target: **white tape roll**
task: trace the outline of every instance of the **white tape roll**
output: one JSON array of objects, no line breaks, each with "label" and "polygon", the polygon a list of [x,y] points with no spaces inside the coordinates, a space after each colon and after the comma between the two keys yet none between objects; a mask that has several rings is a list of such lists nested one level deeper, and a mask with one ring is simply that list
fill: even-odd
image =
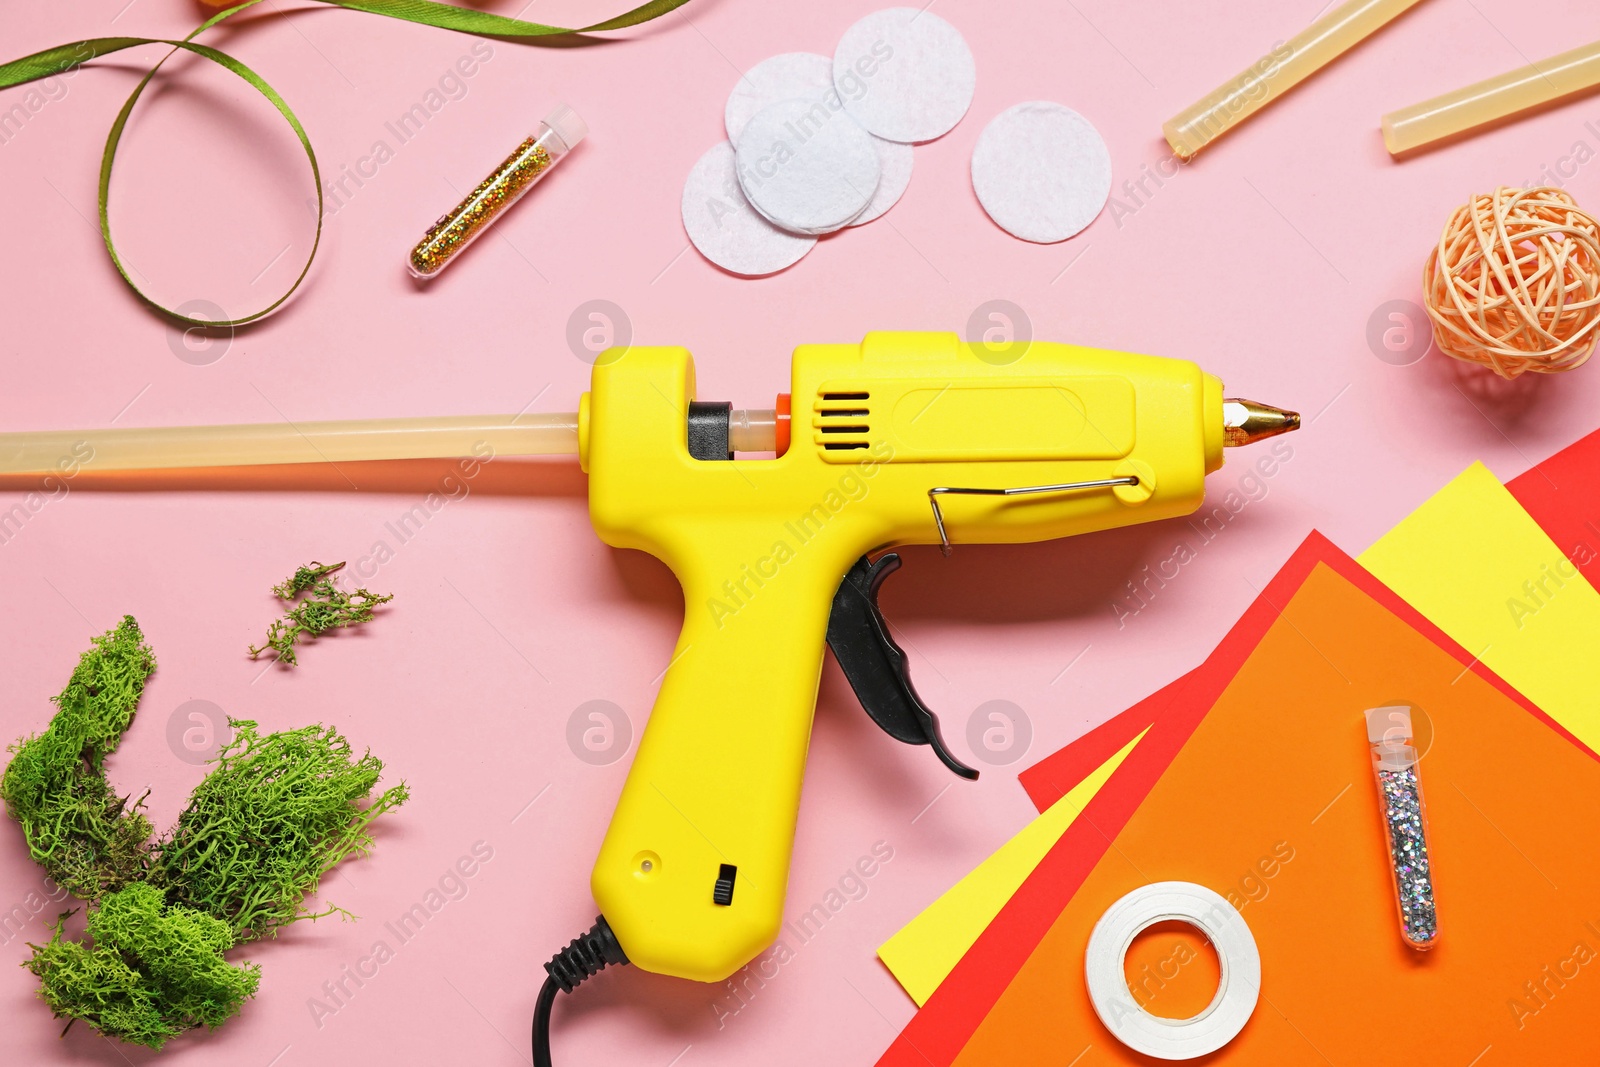
[{"label": "white tape roll", "polygon": [[[1216,892],[1197,884],[1173,881],[1150,884],[1130,892],[1111,906],[1097,923],[1089,939],[1086,955],[1086,979],[1091,1002],[1101,1021],[1114,1036],[1137,1052],[1164,1060],[1187,1060],[1217,1051],[1238,1035],[1252,1014],[1259,996],[1261,965],[1259,950],[1241,914]],[[1221,967],[1217,992],[1208,1007],[1192,1018],[1178,1021],[1149,1014],[1134,999],[1125,977],[1124,960],[1130,945],[1141,932],[1158,923],[1177,920],[1198,928],[1212,943]]]}]

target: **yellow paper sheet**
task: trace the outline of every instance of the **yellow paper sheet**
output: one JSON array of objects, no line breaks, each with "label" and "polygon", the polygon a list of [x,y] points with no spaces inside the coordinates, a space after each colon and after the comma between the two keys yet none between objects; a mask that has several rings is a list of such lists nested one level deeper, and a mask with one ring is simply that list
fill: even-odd
[{"label": "yellow paper sheet", "polygon": [[1600,596],[1514,498],[1481,463],[1475,463],[1358,557],[1366,568],[1593,750],[1600,750]]},{"label": "yellow paper sheet", "polygon": [[925,1003],[952,969],[1143,737],[1142,732],[1041,814],[877,949],[879,957],[919,1007]]}]

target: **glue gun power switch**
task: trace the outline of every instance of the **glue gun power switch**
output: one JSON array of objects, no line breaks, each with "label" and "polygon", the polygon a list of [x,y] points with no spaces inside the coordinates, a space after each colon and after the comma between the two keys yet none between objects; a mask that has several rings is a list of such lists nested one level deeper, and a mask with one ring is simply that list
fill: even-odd
[{"label": "glue gun power switch", "polygon": [[[867,713],[897,741],[930,745],[946,766],[965,779],[978,776],[947,749],[877,606],[878,587],[899,564],[893,545],[1031,542],[1189,514],[1203,501],[1205,475],[1222,466],[1223,450],[1298,428],[1298,414],[1223,396],[1221,382],[1191,362],[1040,342],[1014,346],[1003,364],[948,333],[870,333],[860,345],[810,345],[794,351],[791,384],[769,421],[696,400],[692,358],[683,348],[637,347],[599,359],[578,415],[580,462],[589,476],[592,525],[607,544],[647,551],[669,565],[684,589],[685,623],[591,876],[592,891],[617,950],[645,970],[703,981],[723,981],[771,944],[779,932],[798,806],[825,644],[830,647]],[[739,459],[762,446],[776,458]]]}]

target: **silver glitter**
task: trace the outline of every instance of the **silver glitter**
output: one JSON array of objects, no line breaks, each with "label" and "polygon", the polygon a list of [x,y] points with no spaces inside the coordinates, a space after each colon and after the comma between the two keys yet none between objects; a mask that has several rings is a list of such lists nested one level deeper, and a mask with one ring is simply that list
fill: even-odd
[{"label": "silver glitter", "polygon": [[1429,948],[1438,936],[1434,891],[1421,788],[1415,765],[1389,769],[1380,763],[1375,768],[1383,805],[1383,810],[1404,939],[1415,948]]}]

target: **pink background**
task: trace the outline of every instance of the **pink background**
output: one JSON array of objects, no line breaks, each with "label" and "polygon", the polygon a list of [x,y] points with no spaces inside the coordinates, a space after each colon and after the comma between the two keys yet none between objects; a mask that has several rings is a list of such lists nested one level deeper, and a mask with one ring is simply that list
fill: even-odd
[{"label": "pink background", "polygon": [[[1160,186],[1060,246],[1022,244],[988,222],[969,188],[969,153],[987,119],[1022,99],[1057,99],[1083,112],[1107,138],[1119,187],[1165,157],[1159,122],[1305,25],[1315,7],[1264,0],[1155,5],[939,0],[934,10],[963,30],[977,59],[978,93],[966,121],[918,154],[909,192],[886,218],[827,240],[790,271],[758,282],[722,274],[688,247],[677,213],[684,174],[721,133],[722,105],[740,70],[780,51],[825,51],[871,3],[699,0],[651,25],[579,48],[500,44],[416,138],[399,147],[384,126],[426,95],[476,39],[367,15],[271,1],[208,36],[264,75],[299,111],[331,180],[388,140],[394,155],[329,217],[311,280],[285,312],[234,337],[208,365],[182,361],[183,337],[134,299],[111,270],[92,220],[102,137],[154,48],[102,59],[65,82],[0,147],[5,430],[572,409],[589,371],[567,343],[568,316],[594,298],[623,307],[637,342],[685,344],[697,354],[702,398],[768,405],[796,343],[855,341],[870,328],[963,329],[975,307],[999,297],[1025,308],[1036,337],[1193,358],[1223,377],[1232,392],[1301,409],[1309,420],[1287,461],[1210,544],[1182,522],[1019,548],[913,549],[885,595],[920,689],[964,757],[973,710],[997,699],[1019,707],[1033,730],[1027,754],[959,784],[925,751],[894,744],[869,723],[831,663],[825,671],[789,894],[791,918],[811,908],[880,840],[894,858],[744,1006],[721,989],[623,970],[557,1005],[557,1062],[870,1064],[913,1011],[873,948],[1026,821],[1031,809],[1014,773],[1198,662],[1311,526],[1356,552],[1476,457],[1507,478],[1593,428],[1600,371],[1504,385],[1434,355],[1403,367],[1374,356],[1368,321],[1387,300],[1417,300],[1420,265],[1449,212],[1469,195],[1557,168],[1579,201],[1600,205],[1600,168],[1572,164],[1600,150],[1600,100],[1592,97],[1397,166],[1381,149],[1380,113],[1599,36],[1593,7],[1570,0],[1426,3]],[[6,739],[40,730],[87,639],[135,613],[162,663],[111,776],[166,825],[203,772],[168,748],[168,723],[193,698],[276,728],[331,721],[411,784],[415,799],[381,826],[376,854],[340,867],[320,895],[363,919],[302,924],[241,954],[264,965],[260,996],[218,1034],[180,1039],[164,1055],[176,1063],[523,1062],[540,963],[594,918],[586,875],[628,763],[586,764],[566,744],[568,718],[588,700],[620,706],[637,740],[680,622],[681,599],[667,570],[647,556],[604,548],[587,525],[584,480],[572,463],[496,460],[402,545],[388,528],[450,473],[444,462],[108,481],[84,473],[0,544],[0,658]],[[209,300],[237,316],[282,291],[309,247],[307,168],[285,125],[249,87],[210,65],[178,59],[130,124],[112,198],[119,246],[160,301]],[[424,292],[409,282],[401,258],[416,236],[560,100],[588,118],[592,137],[487,238]],[[275,612],[267,589],[305,559],[360,559],[381,539],[396,552],[366,583],[397,598],[380,622],[308,648],[295,672],[245,658]],[[144,1063],[154,1056],[75,1027],[63,1041],[20,966],[55,907],[0,933],[0,1060],[33,1063]],[[202,14],[186,0],[83,0],[9,10],[2,58],[93,35],[182,36]],[[337,1012],[316,1019],[309,1003],[410,907],[481,840],[494,857]],[[0,829],[0,910],[25,903],[42,878],[9,820]],[[1196,554],[1135,616],[1117,618],[1124,588],[1183,542]],[[526,15],[571,24],[607,17],[619,6],[547,0]],[[1240,487],[1252,456],[1235,453],[1212,492]],[[0,482],[0,510],[35,486]]]}]

